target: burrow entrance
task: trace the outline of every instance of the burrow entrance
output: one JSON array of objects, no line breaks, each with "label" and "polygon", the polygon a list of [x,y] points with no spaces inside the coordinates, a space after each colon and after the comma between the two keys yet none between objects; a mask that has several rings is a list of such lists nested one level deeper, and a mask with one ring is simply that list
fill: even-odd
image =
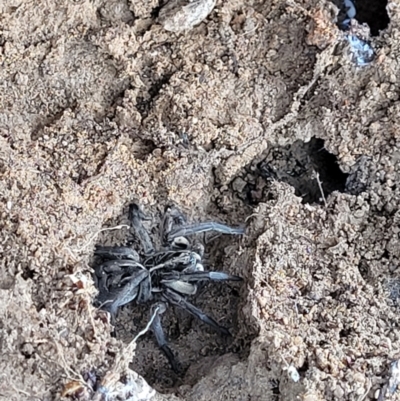
[{"label": "burrow entrance", "polygon": [[[162,393],[173,393],[180,385],[193,386],[218,363],[218,358],[229,353],[234,354],[237,361],[247,358],[251,341],[256,337],[256,332],[249,333],[249,329],[243,330],[243,326],[248,327],[248,323],[243,323],[240,315],[241,305],[246,299],[246,279],[245,274],[230,271],[230,259],[240,245],[240,238],[236,236],[218,235],[213,234],[199,235],[197,239],[205,245],[205,252],[202,262],[206,270],[221,270],[229,273],[241,275],[245,281],[224,283],[212,282],[199,284],[197,294],[187,298],[190,302],[224,326],[228,328],[232,336],[223,336],[178,307],[170,306],[162,316],[162,325],[170,347],[183,369],[180,375],[174,372],[164,354],[159,348],[151,330],[139,338],[131,368],[143,377],[153,388]],[[117,316],[114,335],[118,339],[128,344],[147,324],[151,315],[150,304],[139,305],[134,301],[120,309]],[[128,229],[123,232],[106,232],[99,237],[97,243],[104,245],[127,245],[135,247],[135,237]],[[144,223],[154,242],[160,231],[160,224],[163,214],[160,208],[156,210],[145,210],[146,214],[153,219]],[[227,220],[225,215],[218,217],[214,212],[210,215],[197,217],[196,222],[214,220],[234,226],[239,223]],[[114,226],[129,223],[127,209],[123,215],[106,225]]]},{"label": "burrow entrance", "polygon": [[252,205],[267,201],[270,197],[269,184],[270,180],[277,180],[285,182],[294,187],[296,195],[302,198],[302,203],[315,203],[322,204],[333,191],[345,192],[348,175],[342,172],[337,162],[336,156],[330,153],[324,148],[324,140],[314,137],[308,142],[298,140],[288,146],[272,146],[259,158],[245,168],[243,172],[231,182],[233,191],[244,201]]},{"label": "burrow entrance", "polygon": [[343,30],[348,30],[348,21],[350,18],[354,18],[361,24],[365,23],[370,27],[371,35],[374,36],[378,36],[380,32],[388,27],[390,20],[387,10],[388,0],[331,0],[340,10],[338,17],[338,27]]}]

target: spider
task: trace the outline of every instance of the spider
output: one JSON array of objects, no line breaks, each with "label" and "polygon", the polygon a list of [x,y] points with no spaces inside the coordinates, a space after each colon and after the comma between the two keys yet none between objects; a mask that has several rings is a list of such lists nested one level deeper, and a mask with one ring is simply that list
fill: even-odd
[{"label": "spider", "polygon": [[149,220],[141,210],[138,205],[134,203],[129,206],[129,219],[141,246],[140,254],[131,247],[117,247],[96,246],[95,255],[99,257],[101,262],[95,266],[95,280],[99,293],[96,301],[102,308],[111,314],[112,321],[114,321],[118,308],[135,300],[139,304],[152,303],[150,308],[153,317],[151,327],[159,347],[165,354],[172,368],[176,372],[181,371],[179,365],[167,342],[161,323],[161,315],[165,312],[168,304],[182,308],[223,335],[230,335],[229,331],[188,301],[187,297],[196,294],[198,281],[241,281],[243,278],[218,271],[205,271],[202,262],[204,247],[201,243],[192,243],[187,237],[198,233],[214,231],[225,234],[240,235],[244,233],[244,228],[233,228],[220,223],[210,222],[188,224],[185,218],[176,207],[167,207],[164,216],[160,229],[160,237],[161,249],[156,251],[149,235],[143,224],[143,220]]}]

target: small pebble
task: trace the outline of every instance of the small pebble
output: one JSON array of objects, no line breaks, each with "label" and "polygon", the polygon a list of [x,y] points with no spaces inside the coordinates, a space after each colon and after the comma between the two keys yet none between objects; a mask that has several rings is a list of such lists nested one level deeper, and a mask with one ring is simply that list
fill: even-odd
[{"label": "small pebble", "polygon": [[236,178],[232,184],[233,190],[236,192],[241,193],[246,185],[247,183],[242,178],[238,177],[239,178]]}]

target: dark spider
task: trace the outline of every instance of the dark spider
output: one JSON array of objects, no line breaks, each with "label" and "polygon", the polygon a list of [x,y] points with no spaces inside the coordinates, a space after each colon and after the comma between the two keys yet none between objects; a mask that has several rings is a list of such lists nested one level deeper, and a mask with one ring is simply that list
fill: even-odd
[{"label": "dark spider", "polygon": [[141,257],[136,250],[129,247],[111,247],[97,246],[94,254],[101,258],[102,262],[95,267],[95,280],[99,293],[96,301],[102,308],[110,313],[113,321],[116,315],[118,308],[134,300],[139,303],[154,301],[151,310],[153,317],[151,327],[159,346],[168,359],[174,371],[179,372],[179,366],[167,342],[162,328],[160,315],[165,312],[168,303],[180,307],[207,324],[222,335],[230,335],[229,331],[199,309],[187,301],[187,296],[196,294],[197,288],[196,283],[202,281],[241,281],[242,278],[219,271],[205,271],[201,262],[204,250],[203,245],[198,243],[192,244],[186,237],[194,234],[213,231],[226,234],[240,235],[244,233],[244,228],[233,228],[223,224],[212,222],[189,224],[177,208],[171,207],[167,208],[161,226],[160,233],[162,249],[156,252],[148,232],[142,224],[142,220],[149,220],[135,203],[129,207],[129,218],[142,247]]}]

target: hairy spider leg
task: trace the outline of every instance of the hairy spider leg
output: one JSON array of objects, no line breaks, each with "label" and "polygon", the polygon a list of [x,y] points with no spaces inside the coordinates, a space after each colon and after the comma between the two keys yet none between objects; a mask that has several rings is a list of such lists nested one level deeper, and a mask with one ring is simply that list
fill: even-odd
[{"label": "hairy spider leg", "polygon": [[199,271],[187,273],[183,272],[171,271],[172,272],[161,273],[162,278],[161,283],[173,281],[195,282],[208,280],[215,281],[240,281],[244,280],[241,277],[227,274],[228,273],[217,271]]},{"label": "hairy spider leg", "polygon": [[152,297],[152,289],[150,271],[148,275],[140,284],[139,287],[139,292],[137,300],[137,303],[141,304],[145,303],[151,299]]},{"label": "hairy spider leg", "polygon": [[224,335],[231,336],[229,330],[224,327],[219,325],[215,320],[208,316],[198,308],[191,304],[184,298],[175,292],[167,288],[163,293],[163,297],[170,303],[179,307],[187,311],[191,314],[197,318],[210,326],[215,330],[220,333]]},{"label": "hairy spider leg", "polygon": [[157,309],[156,313],[153,320],[151,327],[156,339],[159,348],[163,351],[167,358],[173,370],[178,374],[180,370],[180,366],[175,357],[171,349],[168,345],[162,326],[161,321],[160,315],[165,312],[167,306],[163,303],[159,303],[154,306],[153,311]]},{"label": "hairy spider leg", "polygon": [[139,262],[139,256],[137,252],[133,249],[129,247],[108,246],[104,246],[96,245],[95,249],[94,254],[103,258],[112,259],[130,259]]},{"label": "hairy spider leg", "polygon": [[168,240],[171,241],[176,237],[187,236],[200,233],[214,231],[225,234],[236,235],[240,235],[244,234],[245,230],[243,227],[231,227],[224,224],[219,223],[215,222],[204,222],[202,223],[198,223],[185,225],[177,228],[169,233]]},{"label": "hairy spider leg", "polygon": [[139,270],[128,280],[126,284],[120,287],[114,287],[107,291],[100,292],[97,299],[98,303],[104,305],[103,309],[109,311],[112,316],[115,317],[118,308],[134,300],[138,294],[139,288],[140,283],[144,280],[149,276],[149,272],[146,270]]},{"label": "hairy spider leg", "polygon": [[143,213],[140,209],[138,205],[133,203],[129,208],[129,218],[132,224],[134,230],[138,238],[142,245],[144,254],[147,255],[154,253],[155,251],[154,247],[150,238],[149,234],[143,225],[141,220],[146,220]]},{"label": "hairy spider leg", "polygon": [[167,206],[165,210],[164,217],[161,224],[160,231],[160,238],[164,245],[168,243],[168,236],[171,231],[185,224],[186,224],[186,219],[183,214],[179,210],[179,209],[173,206]]}]

